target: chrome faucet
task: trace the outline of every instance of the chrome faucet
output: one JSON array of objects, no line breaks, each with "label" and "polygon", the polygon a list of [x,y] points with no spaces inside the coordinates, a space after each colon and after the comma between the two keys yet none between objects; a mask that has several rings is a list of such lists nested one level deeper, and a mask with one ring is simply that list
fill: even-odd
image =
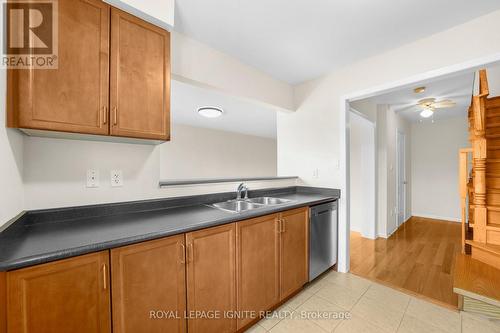
[{"label": "chrome faucet", "polygon": [[[238,186],[237,191],[237,200],[248,199],[248,187],[246,184],[242,183]],[[243,198],[242,197],[242,193],[245,192],[245,194]]]}]

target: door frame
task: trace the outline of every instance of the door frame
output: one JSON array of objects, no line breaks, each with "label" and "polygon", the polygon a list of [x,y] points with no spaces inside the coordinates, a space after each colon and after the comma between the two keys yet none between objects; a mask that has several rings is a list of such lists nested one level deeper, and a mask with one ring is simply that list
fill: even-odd
[{"label": "door frame", "polygon": [[350,220],[349,211],[350,207],[349,192],[350,188],[349,179],[350,173],[349,158],[350,141],[349,138],[349,119],[348,114],[350,107],[349,102],[370,97],[404,88],[409,88],[423,81],[433,80],[455,74],[458,74],[477,70],[484,66],[490,65],[500,62],[500,53],[496,53],[488,56],[482,57],[433,70],[428,71],[401,79],[396,81],[391,81],[381,85],[346,94],[340,97],[339,101],[340,111],[339,141],[340,143],[339,160],[340,164],[340,189],[343,194],[339,201],[339,218],[338,241],[338,263],[337,267],[339,272],[348,272],[350,269]]},{"label": "door frame", "polygon": [[[397,228],[406,222],[407,192],[406,157],[406,133],[402,130],[398,128],[396,131],[396,154],[397,158],[396,167],[396,205],[397,209],[396,220],[396,228]],[[399,219],[400,205],[400,198],[399,184],[401,172],[403,175],[404,183],[402,187],[403,189],[403,220],[401,223]],[[403,160],[402,158],[403,166],[400,165],[400,157],[401,152],[403,155]],[[399,140],[402,136],[402,145],[400,146]],[[399,150],[402,146],[402,152]]]}]

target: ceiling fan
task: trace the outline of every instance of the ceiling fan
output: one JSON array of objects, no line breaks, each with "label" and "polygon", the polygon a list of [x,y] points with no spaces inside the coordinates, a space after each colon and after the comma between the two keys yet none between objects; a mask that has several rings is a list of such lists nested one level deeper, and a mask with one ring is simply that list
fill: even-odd
[{"label": "ceiling fan", "polygon": [[456,106],[455,102],[449,99],[442,100],[437,102],[436,98],[427,98],[421,100],[417,102],[417,106],[421,107],[423,109],[420,114],[420,116],[424,118],[428,118],[432,116],[434,113],[436,109],[446,108],[450,108]]}]

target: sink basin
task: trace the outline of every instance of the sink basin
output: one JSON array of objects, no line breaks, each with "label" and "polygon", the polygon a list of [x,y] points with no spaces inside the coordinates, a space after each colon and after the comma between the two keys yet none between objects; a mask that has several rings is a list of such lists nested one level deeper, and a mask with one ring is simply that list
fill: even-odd
[{"label": "sink basin", "polygon": [[223,202],[217,203],[212,204],[211,206],[216,208],[222,210],[230,212],[235,213],[261,208],[267,206],[277,205],[287,203],[293,200],[284,199],[269,197],[256,197],[258,198],[253,198],[238,200],[231,200]]},{"label": "sink basin", "polygon": [[258,197],[256,198],[251,198],[247,200],[250,202],[265,205],[277,205],[285,203],[291,202],[291,200],[278,198],[270,197]]},{"label": "sink basin", "polygon": [[219,209],[227,211],[236,213],[248,210],[260,208],[264,206],[264,205],[243,200],[229,200],[231,201],[222,202],[213,204],[212,206]]}]

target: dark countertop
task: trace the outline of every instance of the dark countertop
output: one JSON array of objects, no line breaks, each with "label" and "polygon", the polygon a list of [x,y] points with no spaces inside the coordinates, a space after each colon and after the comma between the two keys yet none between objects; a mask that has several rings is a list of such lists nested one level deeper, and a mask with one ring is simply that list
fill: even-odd
[{"label": "dark countertop", "polygon": [[270,190],[261,190],[250,192],[250,197],[270,195],[294,201],[276,206],[268,206],[240,213],[223,212],[206,204],[234,198],[234,193],[225,193],[179,198],[104,205],[77,207],[28,212],[12,225],[0,234],[0,271],[5,271],[98,251],[163,237],[192,231],[292,209],[331,201],[339,198],[340,194],[339,190],[304,187],[290,187]]}]

